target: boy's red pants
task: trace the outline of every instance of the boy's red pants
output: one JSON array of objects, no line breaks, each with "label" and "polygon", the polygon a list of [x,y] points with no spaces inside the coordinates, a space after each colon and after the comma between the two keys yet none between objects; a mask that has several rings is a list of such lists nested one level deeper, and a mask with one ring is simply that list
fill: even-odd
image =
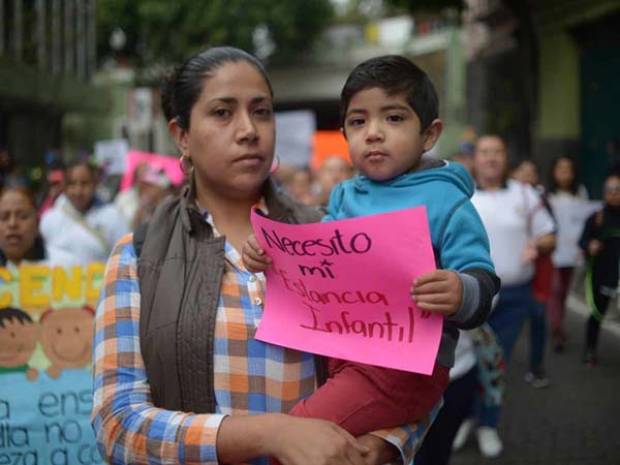
[{"label": "boy's red pants", "polygon": [[295,405],[289,414],[297,416],[325,419],[334,422],[356,436],[380,429],[416,422],[424,418],[439,401],[449,382],[449,369],[436,363],[432,376],[367,365],[335,359],[328,359],[329,376],[328,381],[308,398]]}]

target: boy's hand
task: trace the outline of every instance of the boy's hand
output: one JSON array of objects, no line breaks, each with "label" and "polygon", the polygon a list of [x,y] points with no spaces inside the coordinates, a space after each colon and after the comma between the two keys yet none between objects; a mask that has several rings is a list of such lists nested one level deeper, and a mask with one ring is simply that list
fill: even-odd
[{"label": "boy's hand", "polygon": [[244,265],[248,271],[255,273],[259,272],[263,272],[270,266],[272,261],[271,259],[260,246],[255,236],[253,234],[248,237],[242,249],[242,258]]},{"label": "boy's hand", "polygon": [[413,300],[420,309],[440,313],[446,316],[450,316],[456,313],[460,306],[462,300],[463,286],[461,280],[456,272],[447,270],[436,270],[419,277],[414,281],[411,290],[411,295]]}]

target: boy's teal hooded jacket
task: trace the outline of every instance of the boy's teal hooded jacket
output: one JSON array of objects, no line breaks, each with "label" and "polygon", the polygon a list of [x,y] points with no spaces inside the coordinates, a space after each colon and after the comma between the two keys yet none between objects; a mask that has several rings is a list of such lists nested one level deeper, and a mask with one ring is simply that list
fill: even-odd
[{"label": "boy's teal hooded jacket", "polygon": [[480,218],[470,200],[474,190],[473,179],[460,164],[446,162],[443,166],[405,174],[384,182],[375,182],[364,176],[355,177],[336,186],[331,195],[328,207],[328,219],[342,219],[405,209],[425,205],[427,210],[432,241],[438,268],[450,269],[460,271],[473,268],[495,271],[490,257],[488,237]]},{"label": "boy's teal hooded jacket", "polygon": [[350,218],[399,210],[420,206],[426,206],[432,242],[438,268],[453,270],[473,277],[478,280],[479,287],[473,313],[469,311],[465,319],[458,313],[446,320],[439,357],[439,362],[446,366],[452,366],[454,347],[458,337],[456,328],[467,328],[477,326],[485,320],[490,310],[491,300],[499,287],[499,282],[494,273],[494,268],[490,255],[488,237],[479,216],[470,200],[474,190],[473,180],[461,164],[437,161],[433,167],[401,175],[388,181],[377,182],[363,176],[359,176],[337,185],[332,192],[324,221]]}]

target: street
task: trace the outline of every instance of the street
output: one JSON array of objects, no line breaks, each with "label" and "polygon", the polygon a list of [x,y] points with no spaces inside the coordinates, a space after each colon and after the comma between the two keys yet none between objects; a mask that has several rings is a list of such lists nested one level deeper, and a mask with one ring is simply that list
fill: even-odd
[{"label": "street", "polygon": [[545,389],[536,390],[527,385],[523,378],[527,368],[527,353],[528,331],[524,330],[517,346],[508,377],[504,411],[499,430],[504,442],[504,452],[501,457],[490,461],[481,458],[473,434],[463,450],[453,454],[452,465],[468,465],[480,463],[540,465],[605,465],[620,464],[620,431],[617,424],[620,413],[620,334],[618,320],[609,319],[604,324],[600,342],[599,365],[594,368],[585,367],[580,360],[582,348],[585,316],[585,307],[573,297],[571,303],[572,308],[567,315],[568,344],[565,352],[559,355],[548,350],[547,365],[551,386]]}]

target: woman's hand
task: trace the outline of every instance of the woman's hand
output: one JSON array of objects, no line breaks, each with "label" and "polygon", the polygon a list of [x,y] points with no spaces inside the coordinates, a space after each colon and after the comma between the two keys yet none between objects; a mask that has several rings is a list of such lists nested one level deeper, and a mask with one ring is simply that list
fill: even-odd
[{"label": "woman's hand", "polygon": [[411,290],[411,294],[412,298],[418,307],[423,310],[440,313],[446,316],[450,316],[456,313],[462,302],[463,285],[457,273],[453,271],[445,270],[436,270],[419,277],[414,281]]},{"label": "woman's hand", "polygon": [[[283,465],[369,465],[366,458],[370,451],[369,447],[364,446],[346,431],[333,423],[323,420],[295,417],[283,415],[282,425],[276,428],[273,435],[268,455],[275,457]],[[379,451],[374,446],[375,454]]]},{"label": "woman's hand", "polygon": [[526,245],[522,253],[521,258],[523,264],[527,264],[532,263],[538,258],[539,251],[537,246],[534,241],[529,241]]},{"label": "woman's hand", "polygon": [[370,465],[365,458],[370,452],[369,448],[361,444],[349,433],[333,423],[323,420],[296,417],[283,414],[266,414],[254,416],[236,415],[228,416],[222,422],[219,429],[216,444],[219,463],[243,463],[259,457],[273,457],[283,465]]},{"label": "woman's hand", "polygon": [[600,240],[594,239],[588,243],[588,251],[589,255],[594,256],[598,255],[601,251],[603,247],[603,243]]},{"label": "woman's hand", "polygon": [[244,244],[242,250],[242,258],[244,265],[248,271],[255,273],[259,272],[263,272],[271,265],[272,261],[271,259],[260,246],[255,236],[252,233],[248,238]]},{"label": "woman's hand", "polygon": [[365,458],[369,451],[367,447],[362,445],[351,435],[346,431],[333,423],[322,420],[303,418],[289,417],[288,424],[280,429],[274,438],[274,444],[275,448],[272,455],[284,465],[367,465]]}]

